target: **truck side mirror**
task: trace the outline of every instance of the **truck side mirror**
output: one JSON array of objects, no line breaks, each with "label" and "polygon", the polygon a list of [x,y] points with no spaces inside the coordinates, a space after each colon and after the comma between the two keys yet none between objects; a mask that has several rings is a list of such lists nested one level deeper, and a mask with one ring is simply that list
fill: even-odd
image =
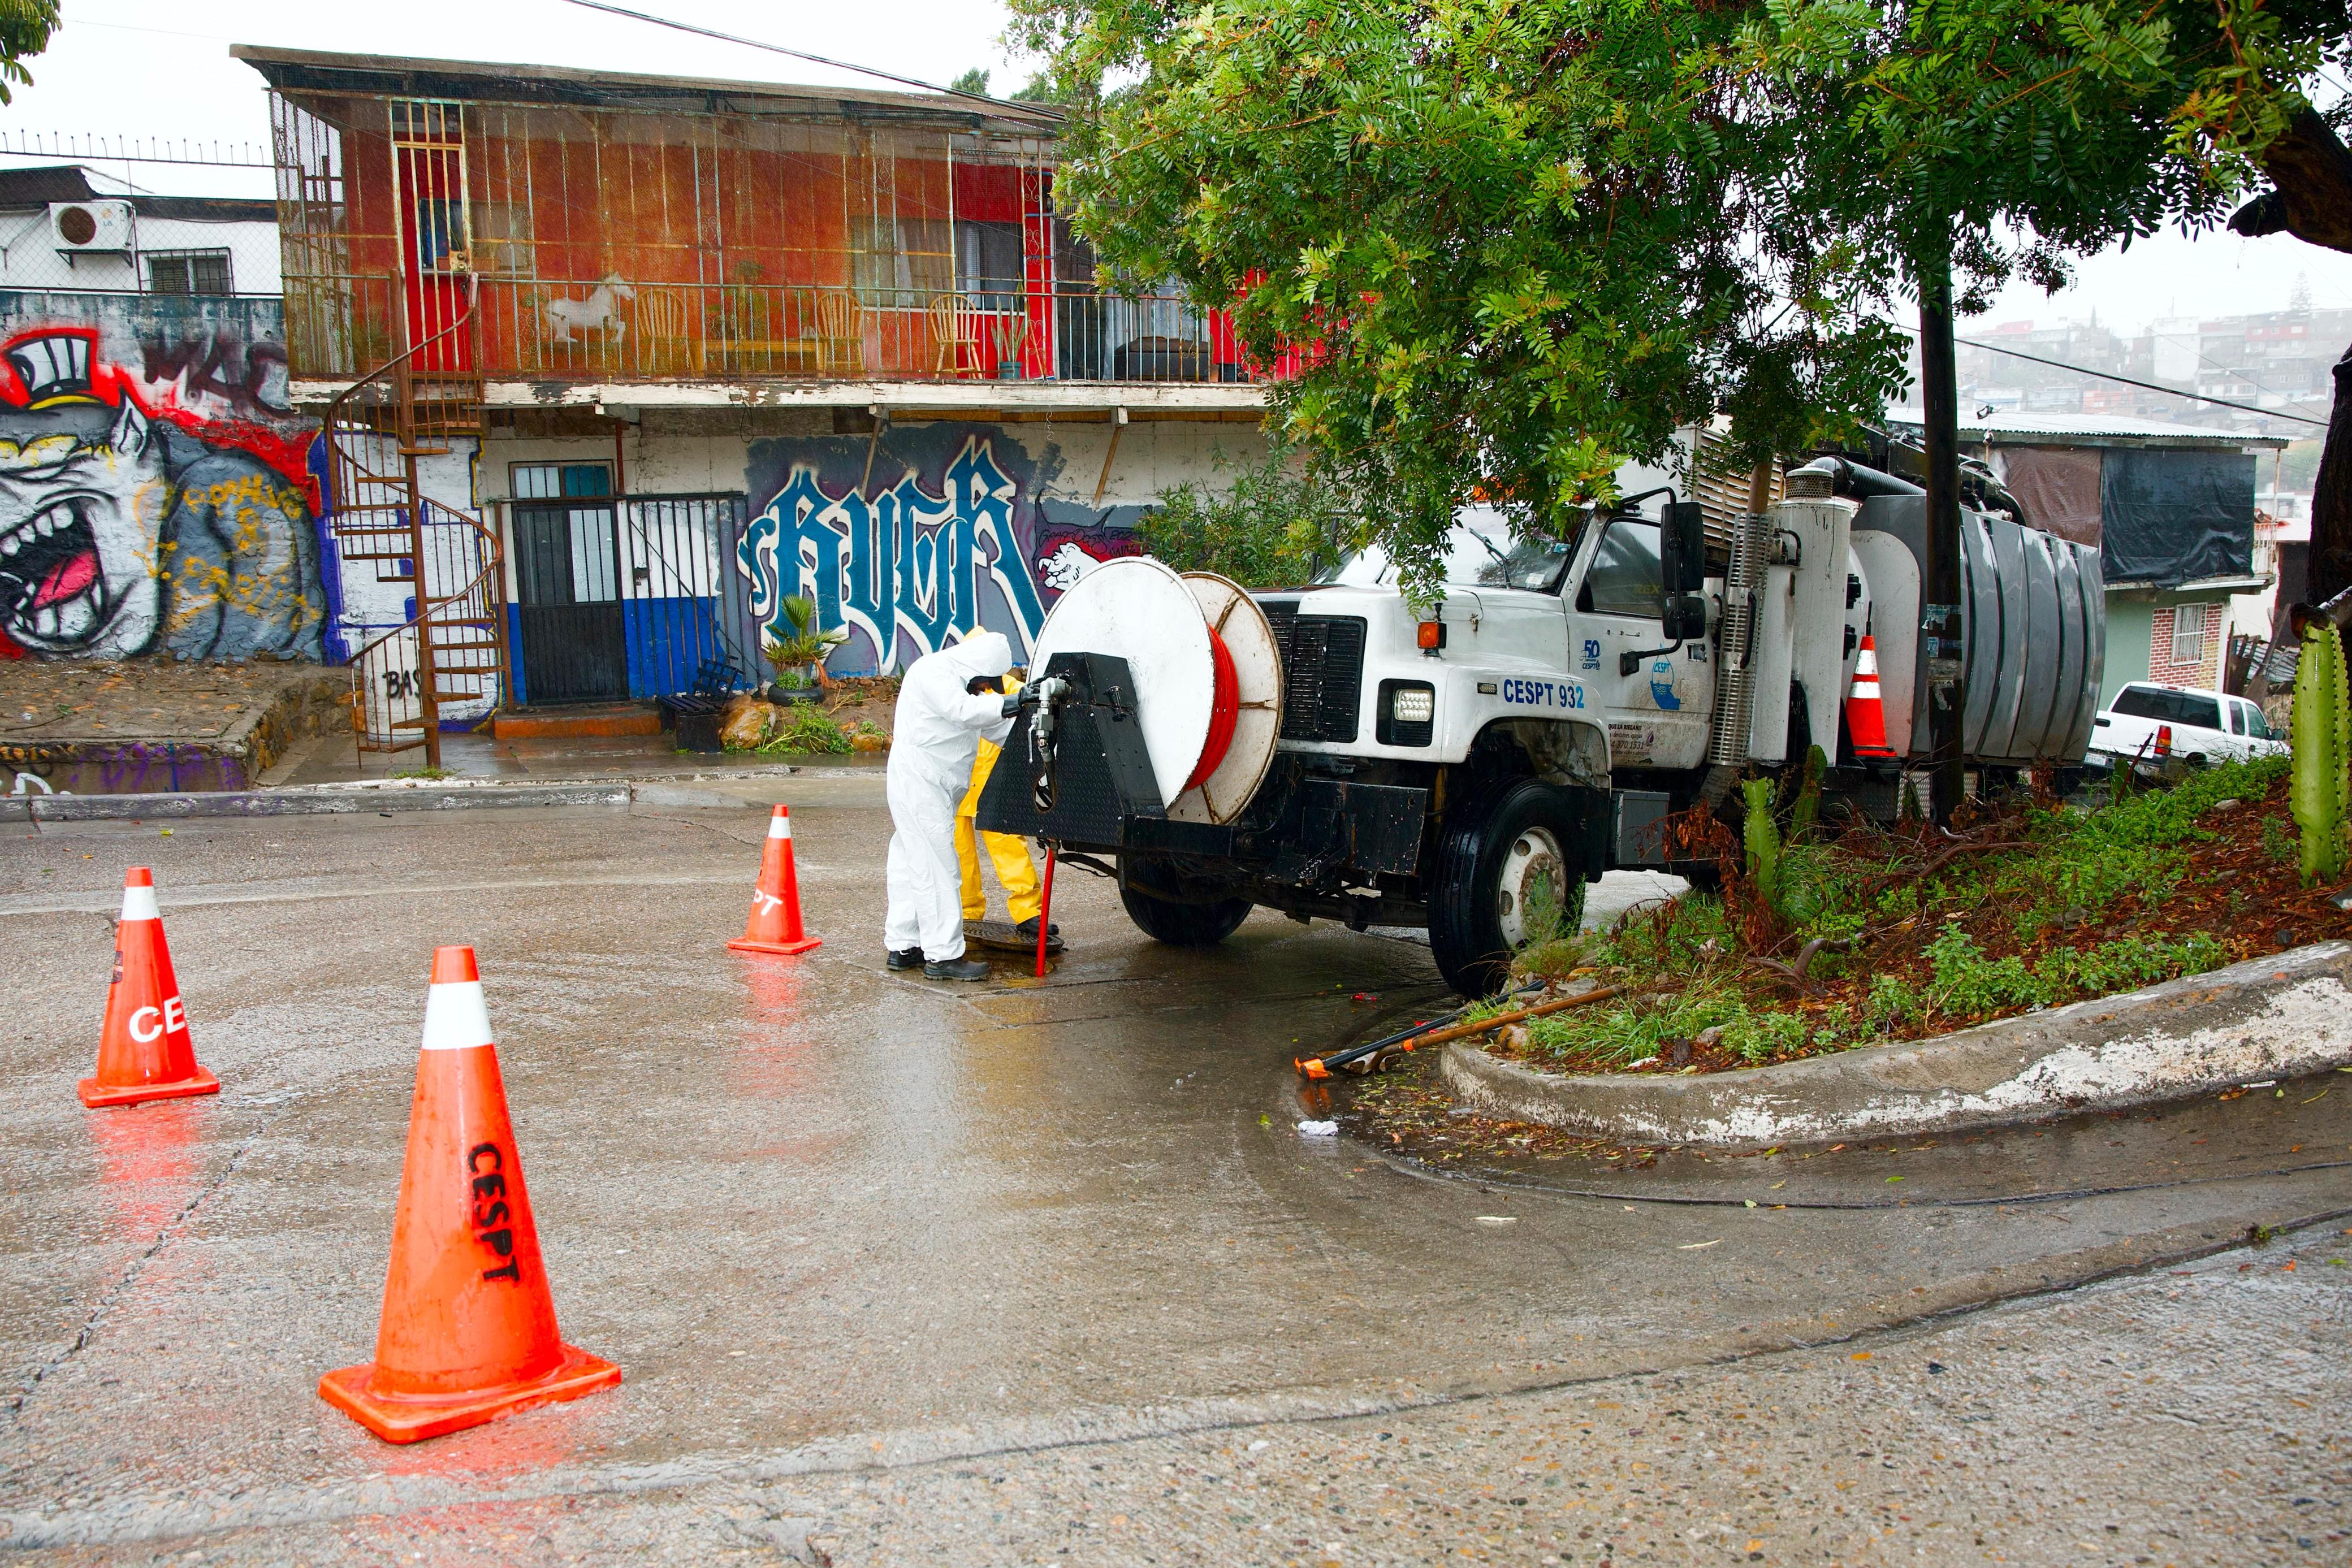
[{"label": "truck side mirror", "polygon": [[1703,640],[1706,634],[1708,619],[1706,601],[1703,596],[1694,593],[1668,594],[1664,605],[1662,630],[1665,638],[1676,642]]},{"label": "truck side mirror", "polygon": [[1660,549],[1664,591],[1670,596],[1697,592],[1705,582],[1705,538],[1703,512],[1699,501],[1673,501],[1666,506],[1661,528]]}]

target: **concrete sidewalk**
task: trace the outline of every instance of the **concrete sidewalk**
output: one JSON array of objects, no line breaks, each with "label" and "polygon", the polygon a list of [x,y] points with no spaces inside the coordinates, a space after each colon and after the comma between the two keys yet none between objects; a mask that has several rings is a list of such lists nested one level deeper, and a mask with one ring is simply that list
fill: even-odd
[{"label": "concrete sidewalk", "polygon": [[210,664],[156,658],[110,662],[25,658],[0,662],[0,793],[135,793],[250,789],[294,749],[337,727],[349,735],[349,672],[314,664],[269,661]]}]

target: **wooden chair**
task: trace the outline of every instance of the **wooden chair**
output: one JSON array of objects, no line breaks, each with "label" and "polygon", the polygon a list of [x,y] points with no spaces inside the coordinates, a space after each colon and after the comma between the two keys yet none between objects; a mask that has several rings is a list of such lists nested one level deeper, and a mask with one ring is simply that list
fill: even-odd
[{"label": "wooden chair", "polygon": [[815,294],[810,312],[810,335],[814,341],[816,371],[821,375],[835,370],[856,374],[865,370],[862,310],[855,296],[843,289],[824,289]]},{"label": "wooden chair", "polygon": [[[935,350],[934,372],[960,376],[979,371],[979,341],[968,299],[959,292],[935,294],[927,309],[929,334]],[[966,350],[971,350],[967,362]]]},{"label": "wooden chair", "polygon": [[640,290],[634,304],[640,370],[656,374],[688,371],[699,376],[705,368],[701,335],[690,332],[688,304],[678,290],[648,288]]}]

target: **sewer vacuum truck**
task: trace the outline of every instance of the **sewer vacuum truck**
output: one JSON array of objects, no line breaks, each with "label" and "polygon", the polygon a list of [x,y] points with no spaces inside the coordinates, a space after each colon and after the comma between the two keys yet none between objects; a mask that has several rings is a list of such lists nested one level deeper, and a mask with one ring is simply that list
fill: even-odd
[{"label": "sewer vacuum truck", "polygon": [[[1024,706],[978,809],[979,827],[1040,839],[1066,861],[1116,877],[1129,915],[1152,938],[1184,947],[1219,944],[1257,906],[1366,926],[1424,928],[1444,979],[1466,997],[1496,988],[1513,953],[1550,918],[1580,916],[1585,884],[1615,867],[1712,870],[1676,862],[1661,821],[1698,802],[1723,803],[1739,773],[1825,757],[1824,791],[1882,821],[1895,815],[1906,775],[1928,756],[1927,642],[1921,635],[1927,524],[1925,493],[1889,473],[1831,456],[1790,472],[1784,498],[1761,512],[1711,519],[1670,489],[1593,513],[1566,539],[1516,538],[1493,512],[1467,511],[1449,539],[1442,601],[1416,608],[1377,551],[1353,557],[1298,590],[1248,593],[1225,580],[1136,556],[1103,563],[1058,600],[1032,649]],[[1987,470],[1969,475],[1962,519],[1966,757],[1984,770],[2080,763],[2090,737],[2102,672],[2104,600],[2098,551],[2036,528]],[[1866,637],[1874,646],[1886,743],[1856,748],[1846,710]]]}]

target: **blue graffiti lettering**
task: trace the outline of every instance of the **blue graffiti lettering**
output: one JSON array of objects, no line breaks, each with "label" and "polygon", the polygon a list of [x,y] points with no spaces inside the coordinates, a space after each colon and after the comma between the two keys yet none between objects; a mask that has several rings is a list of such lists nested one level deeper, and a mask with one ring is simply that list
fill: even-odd
[{"label": "blue graffiti lettering", "polygon": [[748,528],[737,553],[737,568],[750,582],[751,616],[762,626],[778,626],[783,597],[805,592],[814,599],[819,627],[864,632],[884,670],[898,668],[981,627],[982,572],[997,585],[1015,619],[1014,640],[1024,653],[1045,620],[1043,595],[1015,538],[1013,517],[1017,487],[998,465],[987,438],[971,437],[947,469],[941,495],[926,493],[912,472],[870,499],[854,488],[837,498],[827,495],[811,465],[795,465],[782,488]]}]

